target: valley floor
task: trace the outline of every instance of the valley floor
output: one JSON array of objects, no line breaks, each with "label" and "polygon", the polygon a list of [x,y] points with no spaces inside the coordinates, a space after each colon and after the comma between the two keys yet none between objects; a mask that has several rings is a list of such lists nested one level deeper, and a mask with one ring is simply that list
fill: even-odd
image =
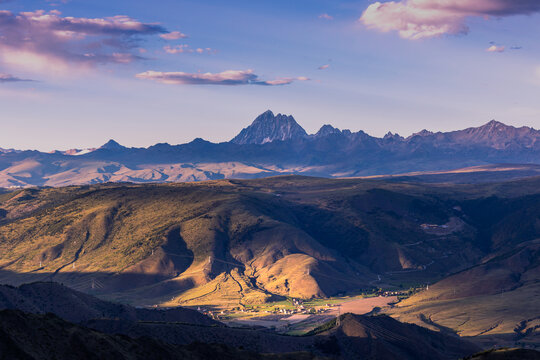
[{"label": "valley floor", "polygon": [[[398,301],[398,297],[392,296],[388,297],[378,296],[376,297],[354,297],[351,299],[326,299],[327,303],[323,305],[313,307],[315,314],[310,314],[296,313],[291,315],[280,313],[276,314],[272,314],[270,310],[264,311],[261,317],[261,311],[256,308],[254,311],[243,312],[230,312],[228,318],[230,319],[224,321],[227,325],[235,327],[249,326],[269,328],[279,332],[291,335],[299,335],[309,332],[341,314],[349,313],[361,315],[371,312],[376,307],[381,308]],[[271,308],[271,306],[265,305],[265,308]],[[318,302],[325,301],[323,299]]]}]

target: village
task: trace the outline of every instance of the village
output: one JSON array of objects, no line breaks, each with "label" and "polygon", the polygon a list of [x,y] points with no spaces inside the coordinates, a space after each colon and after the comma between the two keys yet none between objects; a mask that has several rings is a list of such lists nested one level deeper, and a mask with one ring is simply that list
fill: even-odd
[{"label": "village", "polygon": [[382,308],[391,306],[414,293],[426,288],[421,286],[403,290],[389,290],[377,289],[371,292],[365,292],[358,295],[344,296],[325,299],[309,299],[291,298],[281,301],[263,304],[240,305],[229,308],[219,308],[211,306],[198,306],[194,309],[216,320],[221,321],[232,327],[245,327],[265,329],[291,335],[301,335],[344,313],[364,314],[372,312],[378,312]]}]

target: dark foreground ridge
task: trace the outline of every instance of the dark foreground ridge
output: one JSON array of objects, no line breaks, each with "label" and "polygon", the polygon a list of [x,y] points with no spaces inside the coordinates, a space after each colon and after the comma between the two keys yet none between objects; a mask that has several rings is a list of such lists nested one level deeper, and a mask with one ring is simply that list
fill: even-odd
[{"label": "dark foreground ridge", "polygon": [[4,285],[0,285],[0,309],[16,309],[31,313],[41,314],[52,313],[68,321],[80,323],[94,319],[106,318],[130,321],[145,321],[156,322],[163,321],[185,323],[212,326],[223,326],[222,324],[194,310],[180,307],[165,310],[137,308],[127,305],[105,301],[54,282],[35,282],[37,283],[26,284],[16,287]]},{"label": "dark foreground ridge", "polygon": [[466,358],[463,360],[540,360],[540,352],[530,349],[510,349],[506,348],[504,349],[494,349],[482,352]]},{"label": "dark foreground ridge", "polygon": [[[9,359],[36,359],[93,358],[88,354],[97,354],[96,358],[108,358],[116,354],[118,359],[177,359],[178,354],[191,359],[221,358],[240,359],[252,359],[255,353],[278,354],[267,358],[290,359],[303,359],[321,358],[352,359],[370,357],[377,359],[453,359],[471,354],[479,350],[476,346],[457,337],[428,330],[415,325],[401,323],[387,316],[364,316],[348,314],[341,316],[339,326],[333,320],[309,336],[284,336],[269,331],[241,328],[228,328],[217,322],[210,321],[206,323],[195,316],[178,316],[190,310],[181,309],[167,311],[134,309],[128,306],[105,302],[57,284],[37,283],[14,288],[2,286],[0,294],[0,307],[11,309],[0,311],[0,354],[9,354]],[[226,344],[206,347],[199,344]]]},{"label": "dark foreground ridge", "polygon": [[52,314],[41,315],[24,313],[18,310],[2,310],[0,314],[0,359],[19,360],[69,360],[76,359],[157,360],[178,360],[190,359],[194,360],[235,359],[243,360],[270,359],[315,359],[316,357],[308,353],[303,353],[276,355],[265,355],[247,351],[238,350],[226,345],[195,343],[184,346],[168,344],[146,337],[136,339],[121,335],[108,335],[67,322]]}]

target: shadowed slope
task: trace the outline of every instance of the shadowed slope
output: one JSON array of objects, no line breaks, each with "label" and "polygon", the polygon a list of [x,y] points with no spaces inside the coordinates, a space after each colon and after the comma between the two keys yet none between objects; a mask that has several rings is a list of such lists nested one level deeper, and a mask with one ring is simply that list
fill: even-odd
[{"label": "shadowed slope", "polygon": [[485,337],[487,342],[490,337],[500,337],[509,342],[540,344],[540,304],[538,300],[540,289],[538,282],[540,275],[540,239],[518,245],[510,251],[502,251],[492,255],[481,264],[446,278],[430,287],[428,291],[420,293],[398,304],[390,313],[401,321],[413,322],[429,327],[440,326],[456,330],[461,336],[475,336],[479,342]]},{"label": "shadowed slope", "polygon": [[28,189],[0,195],[0,280],[11,285],[40,280],[53,280],[82,291],[142,305],[157,304],[199,304],[230,305],[260,303],[277,296],[324,297],[384,284],[399,285],[413,273],[417,282],[429,281],[474,265],[484,257],[540,236],[540,228],[535,216],[539,208],[538,179],[483,185],[432,185],[363,180],[332,180],[292,176],[246,181],[220,181],[192,184],[151,185],[113,184],[51,189]]},{"label": "shadowed slope", "polygon": [[540,352],[530,349],[493,349],[495,350],[490,350],[467,357],[463,360],[540,360]]},{"label": "shadowed slope", "polygon": [[172,309],[164,310],[136,308],[123,304],[114,303],[101,300],[93,296],[76,291],[59,284],[51,282],[24,284],[19,287],[0,285],[0,309],[17,309],[27,312],[40,314],[53,313],[67,321],[79,323],[94,319],[106,318],[133,321],[162,321],[177,322],[213,326],[217,326],[222,324],[194,310],[179,307]]},{"label": "shadowed slope", "polygon": [[4,359],[17,360],[44,360],[55,359],[59,360],[78,359],[117,359],[121,360],[136,359],[144,360],[207,359],[287,359],[315,359],[313,355],[306,353],[275,355],[267,355],[238,350],[225,345],[221,345],[194,343],[186,346],[170,345],[147,337],[134,339],[126,336],[105,334],[69,323],[51,314],[41,315],[29,314],[14,310],[2,310],[0,314],[0,357]]}]

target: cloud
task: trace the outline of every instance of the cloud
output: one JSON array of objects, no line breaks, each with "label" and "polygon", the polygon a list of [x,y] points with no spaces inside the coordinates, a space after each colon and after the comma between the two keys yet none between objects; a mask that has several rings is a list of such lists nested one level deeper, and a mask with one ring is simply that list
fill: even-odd
[{"label": "cloud", "polygon": [[25,79],[19,78],[14,76],[10,74],[4,73],[0,73],[0,83],[17,82],[24,82],[33,81],[35,80]]},{"label": "cloud", "polygon": [[189,45],[184,44],[180,44],[182,45],[168,46],[163,47],[164,51],[170,54],[175,54],[182,53],[190,51],[191,52],[194,50],[190,49],[189,50]]},{"label": "cloud", "polygon": [[326,13],[324,13],[318,16],[319,19],[332,20],[334,19],[334,17]]},{"label": "cloud", "polygon": [[[63,4],[66,4],[71,1],[69,0],[46,0],[47,4],[48,2],[50,6],[59,6]],[[12,0],[7,0],[10,1]]]},{"label": "cloud", "polygon": [[128,63],[141,58],[137,53],[141,36],[171,34],[159,24],[143,23],[123,15],[104,18],[63,17],[58,10],[47,11],[40,10],[32,12],[13,13],[9,11],[0,11],[0,55],[5,62],[18,66],[23,66],[35,69],[48,71],[53,67],[61,68],[73,64],[92,66],[97,64],[114,63]]},{"label": "cloud", "polygon": [[178,31],[173,31],[173,32],[162,34],[161,33],[160,37],[166,40],[176,40],[184,38],[188,38],[186,37],[188,36]]},{"label": "cloud", "polygon": [[320,66],[316,69],[320,70],[324,70],[330,67],[330,64],[325,64]]},{"label": "cloud", "polygon": [[434,37],[446,34],[466,34],[469,30],[465,22],[468,17],[482,17],[487,19],[491,17],[501,17],[515,15],[525,15],[540,12],[540,1],[536,0],[400,0],[402,1],[376,2],[368,6],[359,20],[369,28],[384,32],[397,31],[402,38],[411,39],[418,39]]},{"label": "cloud", "polygon": [[310,80],[306,77],[286,78],[280,78],[273,80],[266,81],[260,79],[258,75],[254,74],[252,70],[228,70],[220,73],[196,73],[174,72],[168,72],[148,71],[135,75],[140,79],[151,80],[166,84],[189,85],[260,85],[267,86],[288,85],[295,81],[305,81]]},{"label": "cloud", "polygon": [[486,49],[487,52],[494,52],[501,53],[505,51],[505,46],[501,46],[493,45]]},{"label": "cloud", "polygon": [[181,45],[168,46],[168,45],[163,47],[164,51],[169,54],[191,53],[200,53],[198,54],[207,53],[216,53],[216,51],[210,48],[200,48],[192,49],[189,45],[185,44],[179,44]]}]

